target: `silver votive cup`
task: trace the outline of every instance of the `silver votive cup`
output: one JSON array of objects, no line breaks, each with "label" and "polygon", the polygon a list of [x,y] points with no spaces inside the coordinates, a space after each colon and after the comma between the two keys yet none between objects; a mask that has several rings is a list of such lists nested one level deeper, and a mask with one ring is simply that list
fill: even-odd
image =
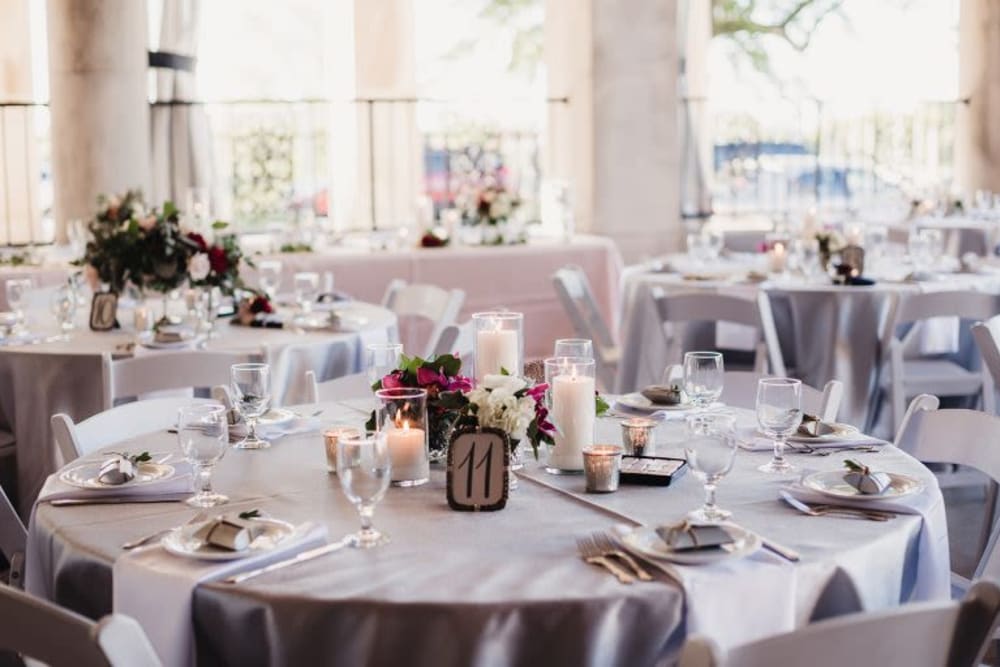
[{"label": "silver votive cup", "polygon": [[586,492],[591,493],[608,493],[617,491],[619,484],[622,448],[616,445],[594,445],[583,449],[584,470],[586,483]]},{"label": "silver votive cup", "polygon": [[325,449],[327,466],[327,473],[336,474],[337,470],[337,443],[341,437],[356,435],[365,435],[362,430],[353,426],[345,425],[334,425],[323,429],[323,437]]},{"label": "silver votive cup", "polygon": [[658,423],[654,420],[640,417],[635,417],[621,421],[623,446],[626,454],[636,456],[643,456],[647,448],[653,445],[653,432]]}]

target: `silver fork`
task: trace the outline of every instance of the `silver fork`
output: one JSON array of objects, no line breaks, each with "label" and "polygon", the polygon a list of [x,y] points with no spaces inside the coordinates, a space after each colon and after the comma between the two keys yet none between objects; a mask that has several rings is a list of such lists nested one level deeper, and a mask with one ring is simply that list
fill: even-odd
[{"label": "silver fork", "polygon": [[590,538],[581,538],[577,540],[578,550],[583,560],[589,564],[598,565],[604,567],[618,579],[620,583],[626,584],[630,584],[634,582],[634,577],[618,565],[608,557],[603,555]]},{"label": "silver fork", "polygon": [[617,558],[627,564],[635,574],[642,581],[652,581],[653,577],[629,554],[619,547],[619,546],[608,534],[600,532],[594,532],[591,537],[592,541],[604,556]]},{"label": "silver fork", "polygon": [[[176,528],[175,526],[152,533],[143,537],[128,541],[122,544],[121,548],[126,551],[135,549],[141,546],[145,545],[170,532]],[[207,516],[205,511],[200,511],[181,526],[190,525],[200,521],[204,520]]]}]

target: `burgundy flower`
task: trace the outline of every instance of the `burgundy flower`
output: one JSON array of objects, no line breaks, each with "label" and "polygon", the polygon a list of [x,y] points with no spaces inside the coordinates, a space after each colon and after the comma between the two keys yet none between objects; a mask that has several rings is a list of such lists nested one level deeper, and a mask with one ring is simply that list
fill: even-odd
[{"label": "burgundy flower", "polygon": [[420,367],[417,371],[417,384],[421,387],[427,387],[430,385],[435,385],[444,386],[446,383],[446,378],[440,373],[431,369]]},{"label": "burgundy flower", "polygon": [[447,391],[460,391],[464,393],[472,390],[472,381],[468,378],[464,376],[456,376],[448,381],[446,388]]},{"label": "burgundy flower", "polygon": [[208,249],[209,260],[213,272],[219,275],[225,274],[228,270],[229,266],[229,262],[224,249],[218,246],[214,246]]},{"label": "burgundy flower", "polygon": [[382,378],[382,389],[394,389],[403,388],[404,386],[402,378],[402,371],[396,370]]},{"label": "burgundy flower", "polygon": [[261,313],[273,313],[273,308],[268,299],[262,296],[256,296],[250,304],[250,312],[254,314]]},{"label": "burgundy flower", "polygon": [[194,232],[190,232],[187,237],[198,246],[201,251],[204,252],[208,250],[208,245],[204,238],[201,234]]},{"label": "burgundy flower", "polygon": [[540,383],[535,385],[527,390],[526,394],[532,398],[537,402],[540,401],[548,387],[547,383]]}]

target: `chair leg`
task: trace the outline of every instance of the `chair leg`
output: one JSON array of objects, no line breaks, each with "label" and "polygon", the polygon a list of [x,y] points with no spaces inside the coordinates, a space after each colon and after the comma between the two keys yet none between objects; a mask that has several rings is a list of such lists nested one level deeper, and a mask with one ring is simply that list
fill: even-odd
[{"label": "chair leg", "polygon": [[982,554],[986,550],[993,532],[994,524],[997,514],[998,492],[998,484],[991,479],[986,483],[986,496],[984,504],[985,512],[984,520],[977,553]]}]

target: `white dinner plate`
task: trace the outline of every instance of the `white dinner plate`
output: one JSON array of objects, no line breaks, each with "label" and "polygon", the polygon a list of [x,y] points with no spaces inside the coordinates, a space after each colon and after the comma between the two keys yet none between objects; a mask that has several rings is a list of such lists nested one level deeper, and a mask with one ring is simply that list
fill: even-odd
[{"label": "white dinner plate", "polygon": [[131,480],[122,484],[106,484],[97,479],[104,461],[92,461],[75,466],[64,471],[60,475],[60,480],[75,487],[87,489],[108,489],[141,486],[160,481],[172,477],[175,473],[174,467],[163,463],[142,463],[135,466],[135,477]]},{"label": "white dinner plate", "polygon": [[658,404],[654,403],[640,393],[631,393],[617,397],[617,403],[628,409],[641,412],[650,413],[656,412],[661,410],[672,411],[683,411],[693,409],[693,404],[689,402],[684,402],[674,405]]},{"label": "white dinner plate", "polygon": [[888,473],[891,479],[890,486],[880,495],[863,494],[844,480],[845,470],[832,470],[814,473],[806,477],[802,481],[803,486],[829,497],[840,499],[864,499],[897,498],[917,494],[925,488],[923,482],[906,475],[894,473]]},{"label": "white dinner plate", "polygon": [[651,526],[642,526],[625,535],[622,539],[624,545],[638,554],[653,559],[664,560],[683,565],[705,565],[748,556],[761,548],[761,540],[757,535],[731,523],[722,524],[734,539],[733,543],[718,549],[678,551],[672,551]]},{"label": "white dinner plate", "polygon": [[838,423],[829,423],[828,425],[834,429],[834,432],[820,436],[813,436],[803,435],[797,432],[787,437],[789,441],[809,444],[824,443],[834,443],[840,441],[852,441],[856,439],[859,433],[859,429],[853,425]]},{"label": "white dinner plate", "polygon": [[202,337],[197,335],[192,331],[188,331],[182,332],[182,340],[168,342],[156,341],[154,331],[143,331],[138,336],[138,341],[141,346],[153,349],[162,349],[166,350],[177,349],[184,349],[190,347],[201,341]]},{"label": "white dinner plate", "polygon": [[295,528],[287,522],[268,518],[256,518],[250,520],[260,523],[264,530],[250,544],[245,550],[233,551],[206,544],[193,536],[206,522],[185,525],[174,529],[162,538],[161,543],[165,550],[177,556],[199,560],[218,561],[231,561],[268,552],[280,546],[296,533]]},{"label": "white dinner plate", "polygon": [[273,408],[259,417],[257,424],[262,427],[280,427],[288,424],[295,420],[297,416],[293,411],[283,408]]}]

